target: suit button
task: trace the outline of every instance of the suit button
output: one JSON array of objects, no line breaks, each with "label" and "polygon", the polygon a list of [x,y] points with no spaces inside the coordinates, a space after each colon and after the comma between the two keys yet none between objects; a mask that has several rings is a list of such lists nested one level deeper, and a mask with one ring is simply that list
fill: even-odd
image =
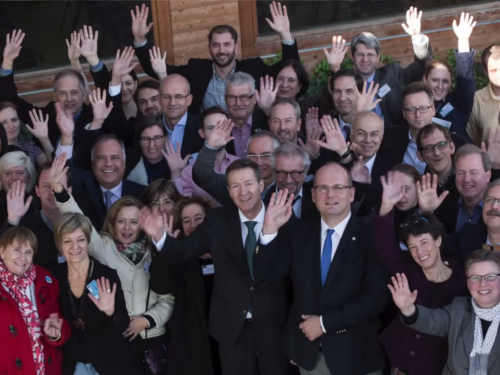
[{"label": "suit button", "polygon": [[244,314],[248,313],[244,310],[243,313]]},{"label": "suit button", "polygon": [[419,339],[420,339],[421,335],[420,337],[420,334],[416,334],[416,338]]},{"label": "suit button", "polygon": [[252,291],[254,291],[254,287],[250,287],[250,291],[254,292]]},{"label": "suit button", "polygon": [[9,331],[14,337],[15,338],[16,338],[18,333],[16,328],[12,325],[9,325]]},{"label": "suit button", "polygon": [[52,360],[50,356],[48,359],[48,363],[51,364],[52,364]]},{"label": "suit button", "polygon": [[6,297],[2,296],[2,300],[5,301],[7,300]]},{"label": "suit button", "polygon": [[415,356],[415,352],[413,351],[411,351],[410,354],[411,356]]},{"label": "suit button", "polygon": [[18,369],[21,369],[22,367],[22,362],[18,357],[16,360],[16,365]]}]

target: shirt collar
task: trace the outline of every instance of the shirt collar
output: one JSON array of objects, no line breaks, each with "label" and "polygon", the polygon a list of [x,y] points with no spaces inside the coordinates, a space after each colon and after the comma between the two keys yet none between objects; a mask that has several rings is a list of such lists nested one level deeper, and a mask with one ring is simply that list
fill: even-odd
[{"label": "shirt collar", "polygon": [[121,198],[122,184],[122,180],[117,186],[109,190],[104,188],[105,187],[100,186],[101,192],[110,191],[115,196],[119,198],[120,196]]},{"label": "shirt collar", "polygon": [[373,168],[374,164],[377,154],[374,154],[365,164],[366,168],[367,167],[370,174],[371,175]]},{"label": "shirt collar", "polygon": [[322,235],[326,235],[327,230],[330,229],[334,229],[335,233],[342,237],[342,236],[351,217],[351,213],[349,213],[348,216],[339,223],[333,228],[328,227],[328,226],[323,219],[322,217],[321,222],[321,233]]},{"label": "shirt collar", "polygon": [[253,219],[252,220],[245,217],[240,209],[238,209],[238,210],[240,221],[242,224],[248,221],[255,221],[261,224],[265,223],[264,222],[265,212],[265,206],[263,202],[262,201],[262,206],[260,211],[258,215]]},{"label": "shirt collar", "polygon": [[367,79],[367,83],[368,82],[370,83],[374,81],[375,74],[375,70],[372,75]]},{"label": "shirt collar", "polygon": [[[186,112],[182,118],[180,119],[178,123],[174,125],[174,130],[175,128],[177,126],[186,126],[188,114],[187,111]],[[165,128],[166,128],[167,132],[171,134],[174,131],[172,130],[170,130],[167,124],[166,120],[165,115],[163,115],[163,119]]]},{"label": "shirt collar", "polygon": [[409,130],[408,134],[408,138],[410,142],[416,143],[415,139],[414,141],[411,135],[411,133]]},{"label": "shirt collar", "polygon": [[[298,193],[294,196],[294,200],[298,197],[302,197],[303,188],[301,186],[301,188]],[[275,190],[276,194],[276,199],[279,192],[277,185],[276,184]],[[271,184],[269,187],[270,187],[273,185]],[[273,183],[274,185],[274,182]]]},{"label": "shirt collar", "polygon": [[75,121],[79,119],[81,116],[83,112],[83,106],[78,113],[74,115],[74,119]]},{"label": "shirt collar", "polygon": [[[464,207],[465,207],[463,200],[463,198],[460,194],[459,200],[458,202],[459,206]],[[481,200],[477,205],[475,209],[477,210],[478,206],[482,211],[483,205],[483,201],[481,198]]]},{"label": "shirt collar", "polygon": [[[215,69],[215,63],[212,64],[213,70],[213,77],[217,78],[218,79],[223,82],[226,82],[227,78],[223,81],[218,75]],[[228,76],[228,77],[234,73],[235,71],[236,66],[236,62],[234,59],[234,63],[233,68],[231,72]]]},{"label": "shirt collar", "polygon": [[340,115],[339,117],[339,121],[340,129],[343,130],[345,126],[350,126],[350,124],[346,123],[341,117]]},{"label": "shirt collar", "polygon": [[500,98],[499,98],[494,94],[492,89],[491,86],[491,82],[488,86],[488,88],[487,93],[488,93],[490,97],[486,99],[494,100],[499,101],[500,101]]}]

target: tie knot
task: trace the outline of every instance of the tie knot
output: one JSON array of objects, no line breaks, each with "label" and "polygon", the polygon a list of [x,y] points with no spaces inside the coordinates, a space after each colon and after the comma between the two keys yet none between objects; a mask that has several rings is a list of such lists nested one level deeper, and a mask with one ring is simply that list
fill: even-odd
[{"label": "tie knot", "polygon": [[246,221],[245,224],[247,227],[249,231],[253,231],[255,226],[258,223],[255,221]]},{"label": "tie knot", "polygon": [[335,232],[335,230],[333,229],[327,229],[327,237],[328,237],[334,234]]},{"label": "tie knot", "polygon": [[106,199],[110,199],[112,197],[113,193],[110,191],[106,190],[105,192],[104,190],[104,195]]}]

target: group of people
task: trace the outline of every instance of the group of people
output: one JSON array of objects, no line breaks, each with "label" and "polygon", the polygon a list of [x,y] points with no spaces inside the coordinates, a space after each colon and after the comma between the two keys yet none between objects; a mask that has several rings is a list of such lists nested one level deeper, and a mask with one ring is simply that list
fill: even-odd
[{"label": "group of people", "polygon": [[[500,44],[487,47],[480,57],[490,85],[476,92],[473,50],[468,43],[476,22],[464,12],[452,25],[457,38],[455,72],[446,61],[434,59],[430,42],[421,29],[422,12],[410,7],[403,29],[411,38],[416,59],[410,65],[380,64],[381,44],[371,32],[361,32],[348,44],[340,35],[332,37],[332,48],[324,50],[331,74],[321,93],[308,97],[308,74],[302,65],[285,6],[272,2],[268,24],[281,37],[282,61],[270,67],[260,58],[237,60],[238,34],[230,25],[212,27],[207,44],[212,59],[192,59],[184,66],[166,65],[166,55],[147,41],[149,10],[145,5],[131,10],[133,45],[118,51],[111,71],[98,57],[98,31],[85,26],[66,41],[71,68],[61,69],[54,78],[54,100],[41,109],[18,96],[13,69],[26,35],[19,29],[7,35],[0,75],[0,314],[0,373],[33,375],[198,374],[249,375],[492,375],[500,373],[500,157]],[[90,90],[79,59],[87,60],[96,89]],[[351,70],[339,69],[348,49],[355,67]],[[134,55],[150,79],[137,80]]]}]

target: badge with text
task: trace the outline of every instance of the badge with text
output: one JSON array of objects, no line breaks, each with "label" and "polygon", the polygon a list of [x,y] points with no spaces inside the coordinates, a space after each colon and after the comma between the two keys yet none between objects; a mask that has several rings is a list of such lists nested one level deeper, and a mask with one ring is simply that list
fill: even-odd
[{"label": "badge with text", "polygon": [[144,270],[149,273],[150,273],[150,265],[151,263],[146,261],[144,265]]},{"label": "badge with text", "polygon": [[432,123],[439,126],[446,128],[448,130],[449,130],[452,124],[452,122],[434,117],[432,119]]},{"label": "badge with text", "polygon": [[98,288],[97,284],[95,280],[94,280],[88,284],[87,287],[88,291],[97,299],[99,300],[99,295]]},{"label": "badge with text", "polygon": [[203,265],[202,268],[203,275],[213,275],[214,273],[214,265],[212,264],[208,264],[210,265]]},{"label": "badge with text", "polygon": [[381,98],[385,97],[391,90],[391,89],[388,84],[385,84],[383,87],[378,90],[377,95]]},{"label": "badge with text", "polygon": [[454,110],[454,107],[449,103],[447,103],[439,112],[439,113],[442,117],[446,117],[448,114]]},{"label": "badge with text", "polygon": [[66,259],[64,255],[59,254],[58,257],[58,262],[59,264],[67,262],[66,261]]}]

